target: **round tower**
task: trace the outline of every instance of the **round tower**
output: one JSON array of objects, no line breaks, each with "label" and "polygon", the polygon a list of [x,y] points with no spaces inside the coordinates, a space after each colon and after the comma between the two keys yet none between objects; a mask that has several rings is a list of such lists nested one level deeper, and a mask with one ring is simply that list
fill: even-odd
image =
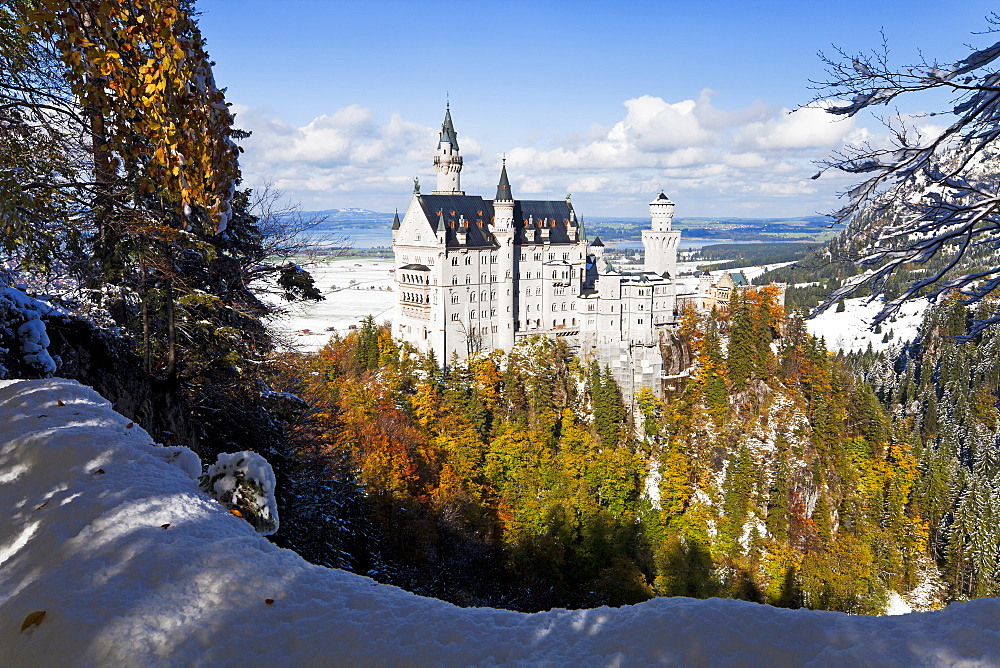
[{"label": "round tower", "polygon": [[677,254],[680,238],[680,231],[672,231],[672,220],[675,206],[662,191],[650,204],[651,229],[642,231],[642,241],[645,251],[645,271],[654,273],[660,276],[667,275],[672,278],[676,277]]},{"label": "round tower", "polygon": [[437,188],[432,194],[446,194],[465,195],[460,186],[460,175],[463,161],[460,155],[457,138],[450,112],[450,102],[446,107],[446,113],[440,133],[439,142],[434,159],[435,170],[437,175]]},{"label": "round tower", "polygon": [[675,204],[662,192],[650,203],[651,229],[657,232],[666,232],[671,231]]}]

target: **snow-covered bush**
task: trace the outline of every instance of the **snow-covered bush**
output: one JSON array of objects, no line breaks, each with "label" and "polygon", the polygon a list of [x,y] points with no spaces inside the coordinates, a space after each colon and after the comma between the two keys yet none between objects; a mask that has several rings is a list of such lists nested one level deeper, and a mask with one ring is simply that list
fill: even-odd
[{"label": "snow-covered bush", "polygon": [[[56,371],[59,362],[51,356],[48,350],[50,342],[46,329],[44,318],[65,316],[65,311],[46,302],[29,296],[22,290],[16,287],[0,285],[0,338],[15,341],[19,344],[22,362],[27,368],[44,376],[52,376]],[[0,354],[9,353],[9,349],[2,348]],[[6,374],[6,370],[0,365],[0,373]]]},{"label": "snow-covered bush", "polygon": [[201,488],[235,514],[246,520],[262,535],[270,535],[278,530],[277,506],[274,494],[276,483],[271,465],[263,457],[253,452],[219,453],[216,463],[210,466],[205,474],[200,477]]}]

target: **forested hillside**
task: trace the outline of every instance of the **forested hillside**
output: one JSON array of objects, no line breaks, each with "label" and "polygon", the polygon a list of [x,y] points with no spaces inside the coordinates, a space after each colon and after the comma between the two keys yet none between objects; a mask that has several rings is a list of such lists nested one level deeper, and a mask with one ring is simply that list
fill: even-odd
[{"label": "forested hillside", "polygon": [[607,371],[573,358],[560,342],[538,337],[518,345],[510,355],[477,356],[468,364],[453,360],[445,372],[433,359],[421,359],[370,323],[304,361],[297,391],[319,411],[310,420],[323,451],[349,457],[370,510],[374,574],[387,581],[462,604],[486,604],[526,610],[630,603],[661,595],[728,596],[776,604],[870,613],[883,612],[890,590],[907,593],[934,571],[926,558],[928,529],[912,502],[919,473],[910,432],[895,427],[870,387],[805,331],[797,316],[788,322],[769,289],[751,291],[727,314],[686,315],[680,339],[699,362],[687,383],[663,402],[648,392],[640,394],[637,432]]},{"label": "forested hillside", "polygon": [[870,352],[856,356],[854,364],[874,387],[893,417],[897,432],[908,434],[919,469],[910,504],[928,528],[930,552],[939,563],[952,599],[994,595],[1000,592],[1000,533],[997,520],[1000,516],[1000,492],[996,480],[1000,469],[1000,414],[997,410],[997,396],[1000,389],[1000,337],[994,327],[970,338],[971,317],[982,317],[994,305],[981,303],[973,313],[955,296],[949,302],[928,311],[916,342],[900,350],[878,354]]}]

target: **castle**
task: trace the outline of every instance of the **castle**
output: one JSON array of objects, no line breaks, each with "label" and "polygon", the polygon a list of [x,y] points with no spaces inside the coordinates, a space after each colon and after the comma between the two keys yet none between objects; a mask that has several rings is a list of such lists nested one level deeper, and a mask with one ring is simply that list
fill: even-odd
[{"label": "castle", "polygon": [[562,201],[515,200],[504,162],[493,201],[461,191],[462,158],[449,107],[445,115],[434,160],[437,180],[435,191],[422,195],[418,185],[401,220],[397,212],[392,228],[398,301],[393,333],[425,354],[432,351],[440,363],[495,349],[511,350],[518,339],[538,334],[564,338],[584,360],[595,359],[612,370],[628,404],[641,387],[648,387],[660,396],[663,365],[660,347],[663,332],[678,322],[678,296],[675,278],[680,232],[672,229],[674,205],[662,192],[650,203],[651,227],[641,233],[646,259],[642,271],[619,271],[603,259],[604,246],[599,237],[589,242],[568,196]]}]

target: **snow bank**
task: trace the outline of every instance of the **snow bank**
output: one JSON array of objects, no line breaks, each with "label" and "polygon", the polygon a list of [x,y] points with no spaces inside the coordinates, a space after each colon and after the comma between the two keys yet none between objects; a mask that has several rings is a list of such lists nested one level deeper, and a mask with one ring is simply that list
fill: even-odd
[{"label": "snow bank", "polygon": [[525,614],[489,609],[464,609],[378,584],[364,577],[311,565],[290,551],[277,548],[203,492],[185,469],[183,450],[153,446],[145,432],[112,411],[109,404],[90,389],[68,380],[0,382],[0,645],[6,665],[215,665],[240,661],[258,665],[493,665],[497,664],[616,665],[678,664],[853,665],[995,664],[1000,648],[1000,602],[991,598],[955,605],[943,611],[878,618],[853,617],[837,613],[792,611],[730,600],[659,599],[631,607]]}]

